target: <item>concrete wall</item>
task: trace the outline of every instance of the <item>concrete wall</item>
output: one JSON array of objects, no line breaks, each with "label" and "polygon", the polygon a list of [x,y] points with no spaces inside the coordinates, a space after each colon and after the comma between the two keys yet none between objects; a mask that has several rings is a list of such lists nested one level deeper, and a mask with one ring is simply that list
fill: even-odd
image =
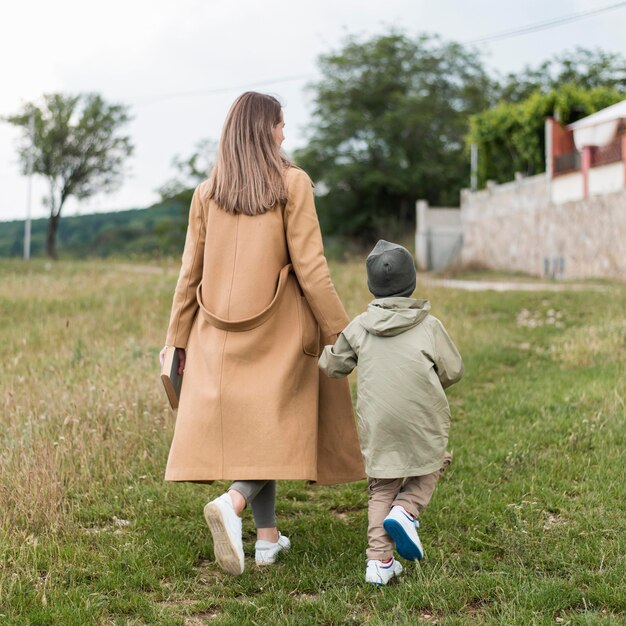
[{"label": "concrete wall", "polygon": [[574,200],[579,200],[583,198],[584,194],[584,188],[583,175],[581,171],[577,171],[556,176],[552,179],[550,187],[551,200],[555,203],[562,203]]},{"label": "concrete wall", "polygon": [[424,270],[441,270],[460,258],[462,242],[462,228],[459,208],[437,207],[429,207],[427,201],[419,200],[416,204],[416,222],[415,249],[418,268]]},{"label": "concrete wall", "polygon": [[[588,175],[588,189],[590,195],[595,195],[614,192],[624,188],[624,164],[620,161],[612,164],[590,167]],[[560,203],[583,199],[584,193],[583,174],[580,170],[566,174],[557,175],[552,179],[550,191],[552,202]]]},{"label": "concrete wall", "polygon": [[570,201],[557,204],[550,201],[550,180],[543,174],[501,185],[492,185],[484,191],[474,192],[463,190],[461,197],[461,218],[463,230],[462,262],[478,262],[489,267],[539,275],[556,274],[565,278],[580,278],[603,277],[626,279],[626,190],[591,197],[585,200]]},{"label": "concrete wall", "polygon": [[605,165],[592,167],[589,171],[589,195],[609,193],[620,190],[624,187],[624,164],[621,161]]}]

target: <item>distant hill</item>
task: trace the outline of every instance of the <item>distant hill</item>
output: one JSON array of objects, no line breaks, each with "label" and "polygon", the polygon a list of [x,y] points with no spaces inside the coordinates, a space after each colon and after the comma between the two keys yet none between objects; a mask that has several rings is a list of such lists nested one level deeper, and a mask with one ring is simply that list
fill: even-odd
[{"label": "distant hill", "polygon": [[[184,193],[181,197],[177,197],[144,209],[135,209],[123,211],[64,217],[60,220],[57,240],[59,256],[73,257],[125,255],[157,256],[182,253],[188,216],[188,199]],[[0,222],[0,257],[18,257],[23,255],[24,235],[24,221]],[[48,220],[44,218],[32,220],[31,235],[31,256],[44,256]]]}]

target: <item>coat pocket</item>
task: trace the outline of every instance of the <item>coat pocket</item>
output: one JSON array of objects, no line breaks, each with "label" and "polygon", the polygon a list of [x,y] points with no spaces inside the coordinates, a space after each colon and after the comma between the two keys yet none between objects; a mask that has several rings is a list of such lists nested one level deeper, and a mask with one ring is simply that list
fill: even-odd
[{"label": "coat pocket", "polygon": [[312,311],[304,295],[298,294],[300,327],[302,342],[302,346],[304,353],[311,356],[318,357],[320,353],[320,330]]}]

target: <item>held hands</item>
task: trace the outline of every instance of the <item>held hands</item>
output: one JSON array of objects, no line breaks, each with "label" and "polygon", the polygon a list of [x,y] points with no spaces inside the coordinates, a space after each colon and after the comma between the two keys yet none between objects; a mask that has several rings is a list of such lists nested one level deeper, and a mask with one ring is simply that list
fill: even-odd
[{"label": "held hands", "polygon": [[[179,360],[179,372],[178,370],[179,375],[182,375],[185,367],[186,357],[186,353],[185,349],[181,348],[175,348],[178,352]],[[159,359],[161,367],[163,366],[165,355],[166,350],[168,346],[164,346],[159,354]]]}]

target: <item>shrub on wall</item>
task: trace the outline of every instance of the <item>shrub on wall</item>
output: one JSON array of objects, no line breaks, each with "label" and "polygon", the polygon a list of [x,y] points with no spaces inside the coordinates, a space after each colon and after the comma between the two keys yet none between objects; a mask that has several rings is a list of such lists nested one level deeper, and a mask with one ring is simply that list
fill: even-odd
[{"label": "shrub on wall", "polygon": [[519,103],[501,102],[495,107],[470,116],[470,130],[466,140],[467,150],[472,143],[478,146],[478,185],[483,188],[487,180],[493,180],[500,183],[512,180],[516,172],[532,175],[545,171],[545,144],[544,121],[546,116],[554,116],[564,124],[568,124],[609,106],[624,99],[624,94],[612,88],[603,87],[587,90],[580,88],[573,84],[566,84],[545,94],[537,91]]}]

